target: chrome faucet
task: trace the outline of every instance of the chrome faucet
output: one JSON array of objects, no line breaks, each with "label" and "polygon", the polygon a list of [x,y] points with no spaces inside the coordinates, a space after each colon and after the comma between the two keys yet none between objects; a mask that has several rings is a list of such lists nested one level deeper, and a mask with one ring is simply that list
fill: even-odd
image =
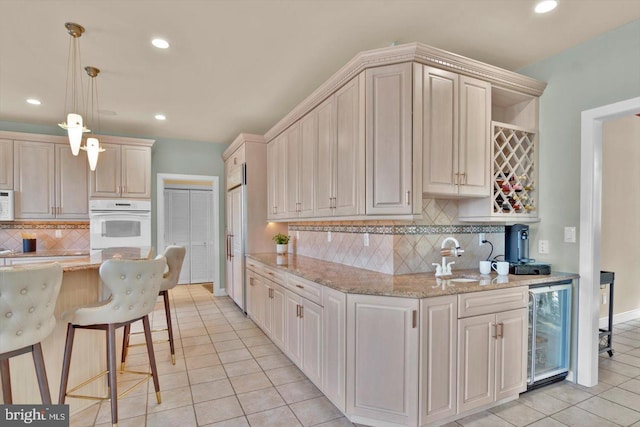
[{"label": "chrome faucet", "polygon": [[[460,246],[459,242],[453,237],[447,237],[442,242],[441,246],[442,264],[434,263],[432,265],[436,266],[436,271],[435,276],[438,277],[443,276],[447,276],[452,274],[451,269],[451,265],[456,263],[454,261],[447,263],[446,258],[450,256],[455,257],[460,257],[464,251]],[[453,248],[446,248],[447,242],[453,242],[454,245]]]}]

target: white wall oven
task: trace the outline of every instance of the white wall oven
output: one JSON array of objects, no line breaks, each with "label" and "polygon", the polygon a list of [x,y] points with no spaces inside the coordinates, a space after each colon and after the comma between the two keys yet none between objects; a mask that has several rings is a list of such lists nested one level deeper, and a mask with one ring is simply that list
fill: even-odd
[{"label": "white wall oven", "polygon": [[107,199],[103,200],[90,200],[90,242],[91,250],[98,250],[116,247],[128,247],[147,248],[151,246],[151,202],[147,200]]}]

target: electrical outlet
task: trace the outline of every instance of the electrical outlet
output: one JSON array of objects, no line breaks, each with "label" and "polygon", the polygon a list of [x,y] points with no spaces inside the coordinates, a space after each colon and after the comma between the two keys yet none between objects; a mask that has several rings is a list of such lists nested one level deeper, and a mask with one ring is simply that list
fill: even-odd
[{"label": "electrical outlet", "polygon": [[327,234],[327,242],[331,242],[332,240],[332,235],[331,231],[328,231]]},{"label": "electrical outlet", "polygon": [[485,233],[479,233],[479,246],[483,246],[485,243],[486,237]]},{"label": "electrical outlet", "polygon": [[564,242],[567,243],[576,243],[576,227],[564,227]]},{"label": "electrical outlet", "polygon": [[296,231],[296,240],[299,240],[300,239],[299,235],[300,237],[299,231]]},{"label": "electrical outlet", "polygon": [[539,240],[538,251],[541,254],[549,254],[549,241],[547,240]]},{"label": "electrical outlet", "polygon": [[607,304],[607,297],[606,293],[602,293],[602,304],[605,305]]},{"label": "electrical outlet", "polygon": [[363,243],[365,247],[368,247],[369,245],[369,233],[364,233],[363,236]]},{"label": "electrical outlet", "polygon": [[62,238],[62,231],[60,230],[55,230],[54,234],[55,238]]}]

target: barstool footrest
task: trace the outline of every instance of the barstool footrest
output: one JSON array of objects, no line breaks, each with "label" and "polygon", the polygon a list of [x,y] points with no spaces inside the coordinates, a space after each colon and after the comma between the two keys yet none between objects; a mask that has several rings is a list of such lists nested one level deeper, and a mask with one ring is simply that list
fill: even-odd
[{"label": "barstool footrest", "polygon": [[[108,400],[111,398],[107,395],[106,397],[92,396],[88,395],[72,394],[74,392],[94,381],[99,379],[104,376],[109,374],[109,370],[106,370],[89,379],[77,386],[68,390],[65,394],[66,397],[93,400]],[[125,371],[117,371],[120,373],[126,373],[139,375],[143,375],[144,377],[121,393],[116,397],[119,399],[125,396],[135,388],[145,382],[149,381],[152,377],[152,373],[139,371],[123,370]],[[158,394],[158,399],[159,397],[159,391]]]}]

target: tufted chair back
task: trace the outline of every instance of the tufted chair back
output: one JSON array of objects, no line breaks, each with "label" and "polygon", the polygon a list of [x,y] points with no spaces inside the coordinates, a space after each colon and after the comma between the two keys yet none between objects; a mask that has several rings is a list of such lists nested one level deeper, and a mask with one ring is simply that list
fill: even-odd
[{"label": "tufted chair back", "polygon": [[57,263],[40,265],[0,268],[0,353],[5,353],[23,348],[40,342],[52,332],[56,323],[54,312],[62,281],[62,266]]},{"label": "tufted chair back", "polygon": [[165,250],[164,254],[157,257],[163,256],[166,257],[167,267],[168,265],[168,271],[163,275],[163,279],[161,284],[160,291],[165,291],[171,289],[177,285],[183,263],[186,253],[186,248],[182,246],[169,245]]},{"label": "tufted chair back", "polygon": [[83,326],[97,324],[120,323],[143,317],[153,310],[159,291],[163,273],[166,265],[166,258],[162,256],[152,260],[124,260],[114,259],[105,261],[101,266],[99,272],[102,280],[112,294],[110,299],[106,304],[79,308],[65,317],[71,323]]}]

